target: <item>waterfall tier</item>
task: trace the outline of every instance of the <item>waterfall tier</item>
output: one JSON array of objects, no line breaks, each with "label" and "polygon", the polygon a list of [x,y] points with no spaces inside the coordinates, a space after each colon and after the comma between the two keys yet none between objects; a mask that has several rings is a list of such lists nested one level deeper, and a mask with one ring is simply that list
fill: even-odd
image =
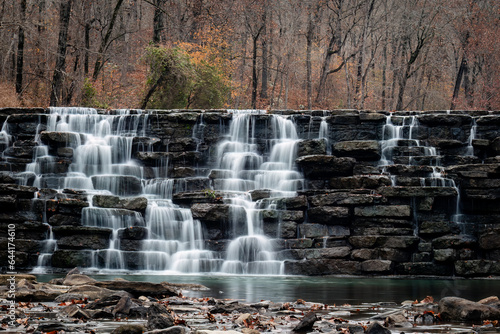
[{"label": "waterfall tier", "polygon": [[84,108],[53,108],[43,113],[39,110],[7,111],[0,134],[0,225],[16,226],[19,267],[35,272],[62,271],[78,266],[88,271],[107,272],[139,271],[152,273],[293,274],[378,274],[478,276],[499,274],[496,263],[500,258],[498,211],[500,202],[499,115],[495,112],[409,112],[385,113],[347,110],[319,111],[184,111],[99,110]]}]

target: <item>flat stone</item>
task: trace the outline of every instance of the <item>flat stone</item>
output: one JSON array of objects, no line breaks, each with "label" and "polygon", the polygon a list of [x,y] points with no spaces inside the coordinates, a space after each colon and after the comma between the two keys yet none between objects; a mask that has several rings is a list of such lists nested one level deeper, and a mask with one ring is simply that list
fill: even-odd
[{"label": "flat stone", "polygon": [[311,155],[325,155],[326,153],[326,141],[323,139],[309,139],[307,140],[302,140],[298,142],[297,147],[297,157],[299,157]]},{"label": "flat stone", "polygon": [[117,196],[105,195],[94,195],[92,199],[93,205],[98,207],[109,208],[114,208],[131,210],[138,211],[145,211],[148,203],[147,198],[143,197],[121,198]]},{"label": "flat stone", "polygon": [[333,224],[341,222],[349,218],[349,209],[346,207],[320,206],[322,207],[316,207],[312,208],[307,211],[309,220],[314,223],[318,223]]},{"label": "flat stone", "polygon": [[435,249],[433,252],[433,256],[435,261],[442,262],[450,262],[455,260],[456,256],[456,250],[454,249]]},{"label": "flat stone", "polygon": [[392,261],[387,260],[371,259],[372,260],[367,260],[362,262],[361,265],[361,269],[363,272],[374,273],[387,273],[391,271],[392,269]]},{"label": "flat stone", "polygon": [[454,248],[473,248],[477,244],[477,240],[471,236],[463,235],[449,235],[433,239],[432,244],[433,248],[437,249]]},{"label": "flat stone", "polygon": [[353,141],[345,141],[339,142],[334,144],[332,152],[334,156],[341,157],[352,157],[357,160],[376,161],[380,159],[380,146],[378,141],[372,140],[357,140]]},{"label": "flat stone", "polygon": [[411,213],[411,209],[409,205],[375,205],[377,206],[355,207],[354,210],[354,215],[361,217],[410,217]]},{"label": "flat stone", "polygon": [[194,219],[199,219],[205,221],[218,222],[222,221],[226,221],[229,219],[230,211],[230,206],[226,204],[198,203],[200,204],[193,204],[191,207],[192,214]]},{"label": "flat stone", "polygon": [[316,179],[326,179],[338,176],[352,176],[355,162],[355,159],[346,157],[338,158],[333,156],[323,155],[311,155],[298,158],[296,162],[304,174],[305,178]]},{"label": "flat stone", "polygon": [[385,187],[380,189],[379,192],[382,195],[388,197],[456,197],[458,194],[456,188],[450,187],[417,187]]},{"label": "flat stone", "polygon": [[486,232],[481,234],[479,238],[479,246],[483,249],[489,250],[496,249],[500,249],[500,228],[497,228],[497,229],[489,231]]}]

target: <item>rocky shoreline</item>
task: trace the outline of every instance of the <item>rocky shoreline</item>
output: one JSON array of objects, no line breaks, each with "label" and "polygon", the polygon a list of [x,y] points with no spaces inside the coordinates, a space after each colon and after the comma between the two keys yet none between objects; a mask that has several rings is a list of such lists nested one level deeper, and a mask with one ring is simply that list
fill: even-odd
[{"label": "rocky shoreline", "polygon": [[[331,305],[298,299],[294,301],[278,303],[266,300],[254,303],[234,299],[196,298],[183,296],[187,290],[208,289],[202,285],[186,284],[135,282],[119,279],[111,281],[98,281],[73,269],[65,277],[54,279],[47,283],[39,283],[33,275],[15,275],[15,286],[9,286],[13,276],[0,275],[2,308],[0,314],[1,329],[6,333],[111,333],[115,334],[154,333],[182,334],[187,333],[203,334],[234,333],[256,334],[261,332],[278,333],[347,333],[355,334],[425,333],[500,333],[500,299],[495,295],[476,302],[456,297],[445,297],[435,301],[430,295],[421,300],[405,301],[399,304],[389,302]],[[8,294],[15,290],[15,300]]]}]

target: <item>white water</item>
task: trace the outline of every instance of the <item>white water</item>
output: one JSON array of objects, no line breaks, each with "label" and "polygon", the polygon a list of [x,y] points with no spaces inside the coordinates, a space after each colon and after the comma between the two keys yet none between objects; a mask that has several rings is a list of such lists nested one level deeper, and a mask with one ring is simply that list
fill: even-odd
[{"label": "white water", "polygon": [[244,232],[231,241],[227,251],[227,256],[221,268],[222,272],[234,274],[283,274],[283,261],[278,260],[275,253],[272,240],[263,235],[262,210],[268,208],[261,202],[252,202],[248,192],[257,189],[267,189],[271,191],[272,196],[277,198],[294,196],[303,185],[302,175],[297,171],[294,163],[296,156],[296,146],[298,139],[295,126],[290,119],[274,115],[269,115],[268,121],[268,133],[272,135],[264,143],[266,147],[270,147],[267,160],[258,150],[259,145],[255,126],[256,120],[252,113],[241,111],[237,114],[235,111],[227,139],[221,142],[218,148],[218,171],[223,177],[216,185],[216,189],[226,193],[225,202],[230,204],[230,209],[232,213],[230,225],[236,231],[243,227]]},{"label": "white water", "polygon": [[[451,220],[461,226],[463,223],[463,216],[460,210],[460,191],[454,180],[446,177],[445,169],[440,165],[440,158],[435,147],[421,145],[420,140],[416,139],[415,133],[417,132],[419,124],[416,116],[400,116],[402,119],[400,125],[394,125],[392,121],[392,116],[387,116],[386,124],[383,127],[383,139],[381,143],[382,156],[379,164],[383,167],[385,173],[386,171],[386,166],[394,164],[394,153],[396,149],[402,146],[414,147],[417,148],[417,152],[421,153],[423,157],[432,157],[429,160],[432,171],[429,176],[420,178],[420,186],[443,187],[451,187],[455,189],[457,193],[455,204],[454,213],[450,216]],[[468,141],[468,146],[466,155],[473,155],[472,141],[475,137],[476,125],[474,121]],[[392,186],[397,186],[397,176],[391,175]],[[408,151],[408,164],[412,166],[413,158],[410,151]]]},{"label": "white water", "polygon": [[[262,210],[272,207],[273,199],[294,196],[297,190],[303,188],[303,179],[295,165],[297,137],[295,126],[290,119],[276,115],[260,116],[266,118],[267,129],[256,138],[255,115],[263,115],[264,111],[229,111],[234,114],[229,133],[217,148],[218,156],[216,169],[223,175],[214,181],[214,190],[224,192],[224,202],[230,205],[231,218],[229,223],[234,232],[224,254],[205,250],[203,229],[199,221],[194,219],[189,209],[182,208],[172,203],[174,180],[157,176],[167,175],[168,161],[153,168],[154,179],[144,179],[144,168],[136,164],[132,158],[133,141],[136,136],[145,136],[149,116],[123,109],[112,114],[100,114],[95,109],[79,108],[52,108],[46,126],[46,131],[58,132],[68,138],[65,146],[74,157],[66,173],[57,169],[57,157],[51,155],[47,146],[41,144],[39,133],[33,160],[25,172],[17,175],[22,184],[59,189],[55,199],[67,197],[63,190],[68,189],[80,190],[87,194],[90,206],[82,210],[81,225],[91,228],[110,229],[107,249],[86,250],[92,259],[88,271],[109,272],[120,272],[135,270],[175,273],[187,273],[218,272],[234,274],[283,274],[283,261],[278,259],[274,246],[274,240],[263,234]],[[92,196],[105,194],[123,197],[132,196],[142,196],[148,198],[148,205],[144,214],[128,210],[96,207],[92,205]],[[47,224],[48,232],[35,272],[42,273],[49,271],[53,252],[57,250],[57,231]],[[268,189],[272,198],[252,203],[249,190]],[[203,140],[203,119],[193,128],[193,134],[199,145]],[[143,231],[145,237],[137,239],[131,248],[129,240],[122,239],[122,235]],[[1,138],[9,139],[7,131]],[[177,181],[177,190],[182,185]]]}]

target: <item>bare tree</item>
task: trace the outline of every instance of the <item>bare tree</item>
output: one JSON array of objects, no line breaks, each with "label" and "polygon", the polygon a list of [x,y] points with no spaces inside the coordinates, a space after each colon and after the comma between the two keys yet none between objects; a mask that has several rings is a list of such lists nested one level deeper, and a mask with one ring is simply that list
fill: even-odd
[{"label": "bare tree", "polygon": [[55,68],[52,82],[50,98],[50,106],[57,106],[61,95],[63,74],[65,66],[66,60],[66,55],[68,35],[68,29],[71,13],[72,0],[62,0],[60,6],[60,17],[59,21],[60,25],[60,29],[58,43],[58,48]]}]

